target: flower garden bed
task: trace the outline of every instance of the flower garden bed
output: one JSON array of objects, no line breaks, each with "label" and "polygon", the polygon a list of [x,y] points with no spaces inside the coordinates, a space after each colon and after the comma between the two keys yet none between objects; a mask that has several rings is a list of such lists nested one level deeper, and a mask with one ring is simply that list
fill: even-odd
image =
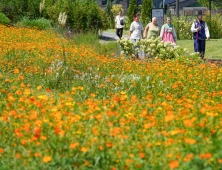
[{"label": "flower garden bed", "polygon": [[91,46],[82,45],[78,46],[49,32],[26,29],[7,28],[1,25],[0,40],[0,82],[0,164],[1,170],[12,169],[93,169],[115,170],[119,169],[190,169],[194,170],[203,169],[219,169],[222,165],[222,123],[222,107],[221,96],[222,68],[215,66],[190,62],[191,67],[178,60],[171,61],[167,60],[152,63],[126,60],[121,56],[112,58],[96,53]]}]

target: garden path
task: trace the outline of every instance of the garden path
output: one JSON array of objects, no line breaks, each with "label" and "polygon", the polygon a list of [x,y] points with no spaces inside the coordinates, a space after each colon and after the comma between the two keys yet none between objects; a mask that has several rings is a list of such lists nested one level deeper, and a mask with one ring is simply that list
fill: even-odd
[{"label": "garden path", "polygon": [[[100,33],[102,39],[113,40],[118,40],[119,38],[115,33],[101,32]],[[123,36],[124,38],[128,38],[128,36],[124,35]]]}]

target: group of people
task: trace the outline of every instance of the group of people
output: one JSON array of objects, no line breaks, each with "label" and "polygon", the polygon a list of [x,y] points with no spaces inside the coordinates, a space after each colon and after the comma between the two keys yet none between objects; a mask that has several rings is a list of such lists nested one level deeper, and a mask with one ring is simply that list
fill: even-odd
[{"label": "group of people", "polygon": [[[138,38],[139,40],[147,38],[147,39],[151,39],[152,37],[156,38],[160,36],[164,42],[168,42],[169,41],[176,44],[177,37],[176,34],[174,26],[171,23],[171,18],[169,17],[166,18],[166,23],[162,26],[161,30],[157,23],[157,18],[155,17],[152,18],[152,22],[148,23],[145,28],[145,31],[141,22],[140,21],[140,15],[136,14],[134,18],[134,20],[131,24],[128,39],[132,39],[133,44],[135,43]],[[198,19],[192,24],[191,31],[193,34],[194,44],[194,48],[195,52],[199,52],[202,59],[203,58],[204,58],[206,39],[209,40],[210,35],[209,32],[206,22],[202,21],[202,11],[198,11]],[[117,17],[116,15],[115,24],[116,32],[117,36],[121,39],[123,32],[123,27],[125,23],[125,28],[127,28],[126,23],[121,11],[119,11],[119,15]]]}]

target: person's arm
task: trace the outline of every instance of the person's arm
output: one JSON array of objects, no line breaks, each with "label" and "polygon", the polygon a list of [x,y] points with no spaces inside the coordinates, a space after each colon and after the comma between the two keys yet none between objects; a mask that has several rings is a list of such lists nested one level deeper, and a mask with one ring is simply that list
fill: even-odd
[{"label": "person's arm", "polygon": [[124,17],[125,29],[127,29],[125,19]]},{"label": "person's arm", "polygon": [[205,21],[205,34],[207,38],[208,41],[210,37],[210,35],[209,30],[207,25]]},{"label": "person's arm", "polygon": [[116,29],[117,22],[117,18],[115,18],[115,27]]},{"label": "person's arm", "polygon": [[129,31],[129,35],[128,40],[129,40],[133,31]]},{"label": "person's arm", "polygon": [[199,31],[200,30],[199,26],[196,30],[195,25],[195,23],[193,23],[191,28],[191,32],[194,33]]},{"label": "person's arm", "polygon": [[143,35],[144,28],[141,22],[141,39],[145,39],[145,35],[144,37]]},{"label": "person's arm", "polygon": [[149,24],[147,24],[145,28],[144,35],[145,38],[146,36],[146,35],[149,29]]},{"label": "person's arm", "polygon": [[142,35],[141,39],[145,39],[145,37],[143,35],[143,30],[141,30],[141,37]]},{"label": "person's arm", "polygon": [[177,41],[177,37],[174,26],[173,27],[172,31],[174,39],[176,41]]},{"label": "person's arm", "polygon": [[160,37],[163,38],[164,30],[164,25],[163,25],[160,32]]},{"label": "person's arm", "polygon": [[130,39],[132,33],[134,29],[132,22],[131,24],[129,34],[128,40],[129,39]]}]

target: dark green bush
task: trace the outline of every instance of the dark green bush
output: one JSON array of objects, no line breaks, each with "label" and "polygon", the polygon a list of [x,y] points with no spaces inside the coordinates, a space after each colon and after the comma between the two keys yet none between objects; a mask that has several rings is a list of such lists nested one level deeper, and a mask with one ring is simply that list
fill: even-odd
[{"label": "dark green bush", "polygon": [[17,27],[27,28],[26,27],[42,30],[52,28],[49,20],[45,19],[46,18],[41,18],[33,20],[29,20],[29,18],[27,17],[23,17],[22,20],[15,25]]},{"label": "dark green bush", "polygon": [[7,25],[11,24],[10,23],[10,21],[8,17],[6,17],[4,13],[0,13],[0,24]]},{"label": "dark green bush", "polygon": [[84,31],[85,32],[94,30],[103,29],[107,29],[108,25],[107,19],[107,15],[104,10],[103,10],[99,7],[97,2],[93,1],[86,0],[80,1],[82,0],[75,0],[74,2],[69,0],[59,0],[52,6],[48,9],[48,14],[53,24],[55,25],[58,23],[58,19],[60,12],[65,12],[67,16],[66,26],[68,26],[78,32]]},{"label": "dark green bush", "polygon": [[137,5],[137,1],[135,0],[131,0],[129,6],[129,7],[127,11],[127,15],[129,20],[129,23],[132,23],[134,19],[134,17],[137,13],[138,9]]},{"label": "dark green bush", "polygon": [[146,24],[148,24],[151,19],[151,10],[153,3],[153,1],[151,0],[144,0],[142,5],[141,20],[141,21],[145,28]]},{"label": "dark green bush", "polygon": [[107,0],[107,2],[105,10],[108,16],[108,25],[109,23],[108,27],[110,28],[114,28],[115,26],[115,21],[113,13],[111,11],[113,4],[111,0]]},{"label": "dark green bush", "polygon": [[0,12],[6,13],[4,14],[14,23],[19,21],[20,17],[24,16],[28,16],[31,18],[29,19],[34,19],[35,17],[39,17],[40,15],[39,10],[40,2],[43,0],[1,0],[0,3]]}]

